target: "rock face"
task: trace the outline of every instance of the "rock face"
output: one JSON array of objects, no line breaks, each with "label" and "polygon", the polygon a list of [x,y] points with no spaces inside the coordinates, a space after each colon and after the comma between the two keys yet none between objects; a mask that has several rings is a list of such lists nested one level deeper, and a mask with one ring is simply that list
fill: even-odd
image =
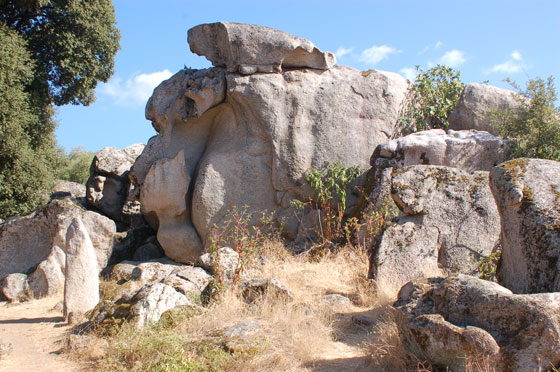
[{"label": "rock face", "polygon": [[497,248],[500,235],[499,215],[488,184],[488,172],[468,172],[449,167],[416,165],[395,170],[392,178],[391,189],[392,197],[402,214],[386,225],[374,244],[370,261],[370,277],[375,279],[378,290],[392,297],[404,283],[417,278],[436,275],[442,271],[469,274],[476,274],[481,256],[487,256]]},{"label": "rock face", "polygon": [[477,362],[483,362],[488,366],[485,370],[506,371],[536,371],[560,364],[560,293],[554,293],[527,295],[517,295],[495,283],[463,275],[447,277],[439,277],[408,282],[401,290],[397,301],[394,306],[404,312],[408,320],[410,329],[423,353],[419,358],[427,358],[436,367],[444,368],[448,367],[453,371],[463,371],[470,363],[471,367]]},{"label": "rock face", "polygon": [[46,206],[38,209],[28,216],[7,220],[0,228],[0,278],[12,273],[27,273],[33,269],[29,276],[29,284],[31,289],[36,296],[40,296],[52,294],[62,290],[64,282],[66,235],[68,227],[74,217],[79,217],[88,232],[95,249],[97,267],[101,269],[105,267],[111,254],[116,227],[114,222],[98,213],[85,210],[71,198],[52,199]]},{"label": "rock face", "polygon": [[203,24],[188,30],[188,40],[192,52],[205,57],[215,66],[226,68],[228,72],[239,72],[243,74],[280,72],[284,68],[297,68],[306,67],[315,69],[326,70],[334,66],[336,62],[335,56],[330,52],[323,53],[310,41],[293,36],[278,30],[262,26],[222,22],[208,24]]},{"label": "rock face", "polygon": [[82,316],[88,311],[93,309],[99,303],[99,269],[97,263],[95,248],[84,225],[79,218],[73,218],[68,230],[66,240],[66,262],[64,296],[64,316],[71,323]]},{"label": "rock face", "polygon": [[502,230],[502,262],[499,271],[500,283],[517,293],[559,292],[560,286],[560,162],[536,159],[517,159],[502,164],[491,171],[490,182],[500,213]]},{"label": "rock face", "polygon": [[129,193],[130,183],[128,179],[129,172],[134,162],[144,148],[143,144],[135,144],[123,150],[110,147],[105,148],[96,153],[90,169],[90,177],[87,182],[87,200],[89,204],[98,209],[114,220],[122,222],[127,222],[126,217],[123,213],[123,208]]},{"label": "rock face", "polygon": [[450,129],[457,130],[475,129],[496,134],[496,128],[492,127],[491,116],[492,112],[514,109],[520,104],[514,99],[514,92],[479,83],[471,83],[466,85],[455,108],[448,118],[450,125]]},{"label": "rock face", "polygon": [[[297,56],[306,54],[306,41],[290,37],[289,42],[278,36],[279,31],[259,33],[253,33],[254,25],[220,24],[198,26],[190,32],[189,41],[193,49],[207,56],[218,67],[199,71],[187,69],[179,72],[156,88],[146,108],[146,116],[159,133],[151,139],[131,170],[131,180],[141,191],[141,204],[159,191],[144,191],[146,182],[153,185],[159,171],[174,168],[180,181],[163,179],[157,186],[168,195],[158,195],[164,200],[185,200],[185,210],[181,207],[163,228],[181,236],[168,242],[158,239],[165,253],[185,263],[209,246],[209,235],[214,224],[220,225],[234,206],[249,206],[248,213],[265,210],[276,213],[276,218],[285,220],[287,231],[294,237],[297,232],[297,219],[289,208],[292,198],[307,200],[313,193],[303,177],[312,166],[320,168],[331,162],[341,161],[345,165],[366,168],[371,149],[384,142],[396,131],[400,108],[405,98],[409,83],[397,74],[376,71],[366,76],[354,69],[326,64],[317,65],[300,62],[287,49],[297,50]],[[275,73],[259,73],[263,66],[283,64],[291,67]],[[158,229],[158,211],[144,214],[153,229]],[[226,71],[255,64],[250,54],[261,59],[256,69],[243,67],[244,75]],[[217,58],[224,46],[232,49],[232,56],[224,52],[222,59]],[[267,53],[266,45],[271,46],[281,44],[274,53]],[[219,34],[223,41],[209,44]],[[311,57],[320,52],[311,49]]]}]

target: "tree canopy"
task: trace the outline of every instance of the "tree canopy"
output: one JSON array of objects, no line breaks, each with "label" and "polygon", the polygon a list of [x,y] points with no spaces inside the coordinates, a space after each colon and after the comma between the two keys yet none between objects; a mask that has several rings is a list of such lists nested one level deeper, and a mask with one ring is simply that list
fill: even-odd
[{"label": "tree canopy", "polygon": [[54,110],[53,105],[76,104],[89,105],[94,99],[94,89],[99,81],[107,82],[113,72],[115,55],[119,48],[120,35],[115,25],[114,9],[110,0],[0,0],[0,205],[0,218],[26,213],[35,207],[51,186],[58,162],[54,132],[57,123],[53,120]]}]

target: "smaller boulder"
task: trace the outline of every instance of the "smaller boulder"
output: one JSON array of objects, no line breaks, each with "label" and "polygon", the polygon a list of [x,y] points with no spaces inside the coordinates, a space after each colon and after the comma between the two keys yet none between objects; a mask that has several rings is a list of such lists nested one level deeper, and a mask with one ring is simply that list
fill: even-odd
[{"label": "smaller boulder", "polygon": [[245,75],[260,72],[264,73],[281,72],[283,68],[311,68],[325,70],[332,68],[336,63],[336,57],[331,53],[327,52],[323,53],[310,41],[290,35],[281,31],[262,26],[224,22],[218,22],[209,24],[204,24],[191,28],[188,32],[188,41],[192,52],[205,57],[215,66],[227,68],[228,72],[238,72]]},{"label": "smaller boulder", "polygon": [[467,130],[471,129],[485,131],[497,135],[497,131],[492,122],[492,116],[493,112],[497,112],[514,109],[518,107],[519,103],[515,98],[515,93],[511,91],[480,83],[469,83],[465,87],[457,104],[449,116],[448,120],[450,124],[449,128],[455,130]]},{"label": "smaller boulder", "polygon": [[[460,274],[447,277],[438,277],[415,280],[402,287],[394,306],[405,314],[410,329],[421,352],[417,357],[426,358],[437,368],[450,368],[454,371],[466,370],[469,362],[473,363],[484,361],[488,370],[499,372],[506,371],[536,371],[560,364],[560,314],[558,310],[560,303],[560,293],[554,293],[527,295],[515,295],[509,290],[495,283],[465,275]],[[418,350],[411,348],[411,352],[418,354]]]},{"label": "smaller boulder", "polygon": [[180,306],[193,306],[186,296],[178,292],[172,287],[163,283],[156,283],[151,286],[143,287],[132,300],[133,304],[130,311],[130,316],[140,328],[148,323],[154,323],[158,321],[163,313]]},{"label": "smaller boulder", "polygon": [[24,301],[29,299],[29,289],[27,279],[27,275],[20,273],[13,273],[3,278],[0,282],[0,289],[5,298],[10,302],[15,302]]},{"label": "smaller boulder", "polygon": [[205,269],[213,275],[217,275],[216,270],[218,266],[223,280],[229,281],[233,280],[236,272],[240,263],[239,254],[229,247],[225,247],[217,249],[217,252],[211,253],[206,253],[199,257],[196,262],[196,265]]}]

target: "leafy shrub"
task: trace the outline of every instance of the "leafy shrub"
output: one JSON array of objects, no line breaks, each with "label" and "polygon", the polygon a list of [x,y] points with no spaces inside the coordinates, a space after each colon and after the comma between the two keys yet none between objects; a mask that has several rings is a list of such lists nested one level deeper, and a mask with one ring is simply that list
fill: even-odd
[{"label": "leafy shrub", "polygon": [[509,142],[509,154],[511,158],[523,157],[560,160],[560,108],[554,106],[557,98],[552,75],[545,81],[540,78],[532,79],[528,81],[526,90],[521,90],[512,80],[506,79],[518,93],[514,97],[520,107],[512,109],[503,112],[493,113],[493,122],[499,134],[507,138]]},{"label": "leafy shrub", "polygon": [[90,174],[90,167],[95,153],[90,151],[84,151],[82,146],[72,149],[69,155],[61,154],[60,164],[56,174],[58,179],[60,179],[85,184]]},{"label": "leafy shrub", "polygon": [[439,128],[449,127],[448,116],[455,107],[459,99],[464,86],[460,79],[460,73],[452,68],[442,65],[438,65],[430,69],[424,70],[416,66],[417,73],[415,81],[409,90],[410,100],[403,116],[401,119],[405,125],[416,131]]},{"label": "leafy shrub", "polygon": [[331,242],[344,237],[343,222],[347,199],[347,188],[350,183],[356,179],[360,173],[359,167],[345,167],[339,162],[337,163],[328,163],[326,168],[322,170],[312,167],[309,172],[304,177],[313,190],[315,197],[306,202],[294,201],[291,204],[301,211],[307,206],[311,206],[320,212],[316,228],[318,236],[322,238],[324,242]]}]

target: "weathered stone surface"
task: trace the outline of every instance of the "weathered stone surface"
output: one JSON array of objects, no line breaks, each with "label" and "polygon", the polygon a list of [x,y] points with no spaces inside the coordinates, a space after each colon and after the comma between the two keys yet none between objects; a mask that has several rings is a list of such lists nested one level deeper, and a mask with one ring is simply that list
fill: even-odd
[{"label": "weathered stone surface", "polygon": [[8,342],[1,339],[0,340],[0,360],[4,359],[11,353],[13,348],[12,347],[11,343]]},{"label": "weathered stone surface", "polygon": [[324,304],[332,306],[349,306],[352,304],[349,298],[345,296],[338,294],[328,294],[321,297],[321,300]]},{"label": "weathered stone surface", "polygon": [[107,147],[97,152],[92,162],[90,170],[90,177],[87,182],[87,200],[91,205],[100,210],[108,216],[115,220],[125,222],[122,213],[123,207],[128,196],[130,183],[128,177],[129,172],[137,156],[142,152],[144,144],[137,144],[129,147],[123,151],[112,147]]},{"label": "weathered stone surface", "polygon": [[13,273],[15,274],[10,274],[3,278],[0,282],[0,289],[5,298],[10,302],[23,301],[29,298],[28,284],[27,279],[27,275],[19,273]]},{"label": "weathered stone surface", "polygon": [[500,283],[517,293],[560,292],[560,162],[536,159],[517,159],[501,164],[490,172],[490,184],[500,212],[502,231],[502,259],[499,273]]},{"label": "weathered stone surface", "polygon": [[303,67],[325,70],[334,66],[336,62],[335,56],[328,52],[323,53],[310,41],[293,36],[278,30],[262,26],[224,22],[208,24],[203,24],[188,30],[188,40],[192,52],[205,57],[215,66],[227,68],[228,72],[239,72],[243,74],[280,72],[282,68]]},{"label": "weathered stone surface", "polygon": [[45,216],[42,210],[38,210],[27,216],[19,218],[11,218],[4,222],[0,227],[0,279],[12,273],[27,273],[29,269],[38,264],[49,256],[52,248],[52,236],[48,220]]},{"label": "weathered stone surface", "polygon": [[378,157],[393,159],[399,167],[421,164],[430,165],[440,165],[458,168],[469,171],[490,171],[491,168],[505,160],[505,150],[506,142],[501,138],[482,131],[470,130],[460,131],[437,129],[432,129],[411,134],[378,146],[371,159],[372,167]]},{"label": "weathered stone surface", "polygon": [[244,300],[248,303],[252,303],[264,296],[274,297],[287,302],[293,300],[294,296],[291,290],[285,285],[275,278],[262,278],[260,279],[253,279],[240,283],[238,288]]},{"label": "weathered stone surface", "polygon": [[93,309],[99,303],[99,271],[94,246],[84,225],[79,218],[74,218],[68,228],[66,240],[66,266],[64,292],[64,316],[70,322],[78,319],[88,311]]},{"label": "weathered stone surface", "polygon": [[76,199],[80,198],[84,198],[86,195],[86,189],[85,185],[79,183],[62,180],[57,180],[55,186],[52,191],[51,197],[55,196],[58,197],[62,197],[69,196]]},{"label": "weathered stone surface", "polygon": [[215,270],[216,260],[217,260],[221,272],[222,280],[233,280],[239,264],[240,263],[239,254],[229,247],[225,247],[217,250],[217,252],[204,254],[197,259],[196,264],[198,266],[205,269],[213,275],[217,274]]},{"label": "weathered stone surface", "polygon": [[411,280],[444,272],[457,272],[467,274],[477,274],[479,258],[488,255],[498,247],[500,232],[499,215],[488,184],[488,172],[468,172],[449,167],[417,165],[394,170],[391,187],[392,197],[402,214],[386,226],[374,244],[370,261],[370,277],[375,279],[378,290],[390,296],[394,296],[402,285]]},{"label": "weathered stone surface", "polygon": [[492,127],[491,116],[492,112],[496,112],[511,109],[515,109],[518,105],[514,98],[514,92],[488,85],[479,83],[469,83],[465,87],[455,108],[448,118],[450,125],[450,129],[457,130],[475,129],[496,134],[496,128]]},{"label": "weathered stone surface", "polygon": [[54,247],[48,258],[40,263],[33,273],[29,275],[29,286],[35,298],[52,295],[59,293],[63,290],[65,278],[64,274],[65,268],[65,252],[58,247]]},{"label": "weathered stone surface", "polygon": [[143,263],[140,263],[133,269],[132,274],[132,279],[135,280],[146,283],[150,283],[155,281],[159,281],[170,275],[182,270],[183,266],[176,264],[164,264],[157,262],[147,262]]},{"label": "weathered stone surface", "polygon": [[185,169],[185,155],[183,149],[172,160],[162,159],[153,164],[147,174],[142,187],[140,200],[143,214],[148,216],[148,221],[157,220],[157,238],[166,255],[177,262],[190,263],[194,262],[203,252],[202,243],[196,231],[190,222],[186,198],[191,180]]},{"label": "weathered stone surface", "polygon": [[143,326],[150,322],[156,323],[164,312],[180,306],[192,306],[192,303],[182,294],[178,292],[170,286],[162,283],[156,283],[150,286],[144,287],[138,292],[133,300],[134,305],[131,308],[131,316],[138,326]]},{"label": "weathered stone surface", "polygon": [[230,352],[242,352],[251,346],[251,340],[262,328],[258,321],[254,319],[246,319],[231,326],[223,330],[222,336],[225,349]]},{"label": "weathered stone surface", "polygon": [[560,293],[553,293],[529,295],[517,295],[495,283],[463,275],[416,280],[408,283],[401,289],[397,302],[394,306],[404,312],[408,320],[411,331],[423,352],[422,357],[428,357],[434,366],[442,368],[450,367],[452,371],[464,371],[467,363],[485,360],[488,364],[488,370],[503,371],[531,371],[558,365],[560,361]]}]

